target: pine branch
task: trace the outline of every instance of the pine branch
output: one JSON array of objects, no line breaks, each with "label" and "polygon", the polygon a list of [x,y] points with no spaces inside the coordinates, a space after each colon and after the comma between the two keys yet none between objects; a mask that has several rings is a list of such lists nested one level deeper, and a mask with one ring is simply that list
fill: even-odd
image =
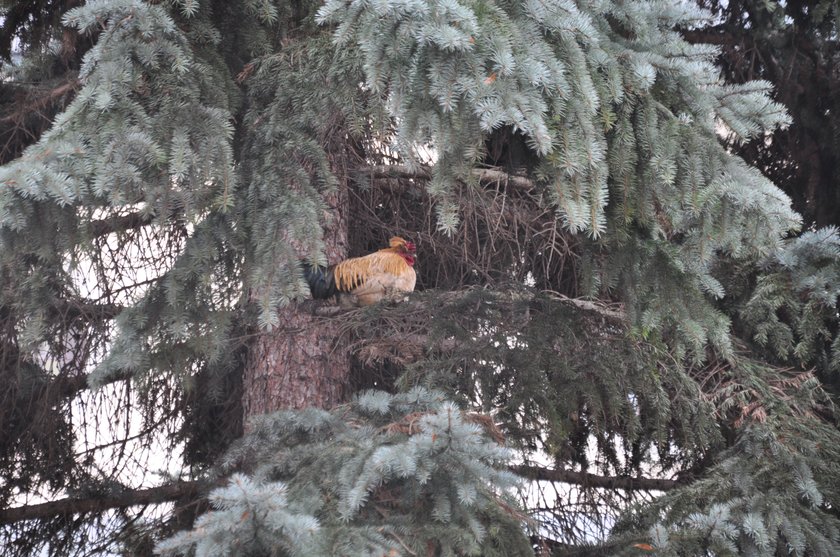
[{"label": "pine branch", "polygon": [[509,467],[513,472],[530,480],[563,482],[588,487],[633,490],[648,490],[667,491],[679,486],[680,482],[675,480],[656,478],[621,476],[604,476],[583,472],[579,472],[562,469],[553,469],[529,465],[513,465]]},{"label": "pine branch", "polygon": [[735,36],[723,26],[681,30],[681,33],[684,39],[690,43],[695,44],[709,44],[721,46],[734,46],[743,43],[743,36]]},{"label": "pine branch", "polygon": [[406,165],[377,165],[361,169],[361,171],[371,175],[374,178],[391,178],[414,179],[427,180],[431,179],[431,168],[424,166],[418,166],[413,168]]},{"label": "pine branch", "polygon": [[96,220],[89,223],[93,237],[97,237],[117,232],[122,232],[127,230],[140,228],[148,225],[152,223],[153,219],[152,214],[144,214],[139,212],[135,212],[126,215],[114,216],[104,219]]},{"label": "pine branch", "polygon": [[[90,374],[83,374],[70,377],[64,377],[58,378],[46,388],[52,390],[56,393],[57,398],[70,398],[89,388],[89,378]],[[105,385],[131,379],[133,377],[133,373],[127,370],[112,373],[105,379],[98,379],[99,385]]]},{"label": "pine branch", "polygon": [[125,306],[113,303],[98,303],[89,301],[79,298],[71,298],[67,299],[56,300],[52,305],[52,309],[61,317],[63,322],[67,322],[73,319],[80,318],[87,320],[104,320],[113,319],[125,309]]},{"label": "pine branch", "polygon": [[[527,178],[506,173],[498,170],[486,168],[482,169],[476,168],[471,171],[472,175],[478,178],[482,184],[499,184],[527,192],[535,189],[535,184]],[[379,165],[362,169],[374,178],[395,178],[425,180],[431,180],[432,173],[430,167],[420,167],[412,168],[406,165]]]},{"label": "pine branch", "polygon": [[626,323],[626,314],[620,309],[613,309],[605,304],[579,298],[573,298],[557,293],[552,293],[556,298],[562,301],[585,311],[594,312],[608,320],[620,323]]},{"label": "pine branch", "polygon": [[473,169],[472,174],[477,177],[483,183],[499,183],[505,186],[510,186],[523,191],[530,191],[534,189],[535,185],[532,181],[522,176],[513,175],[494,169]]},{"label": "pine branch", "polygon": [[[773,48],[777,49],[783,48],[790,42],[795,42],[797,51],[808,56],[816,63],[815,55],[820,49],[816,44],[801,33],[792,33],[787,30],[781,30],[758,28],[752,32],[746,33],[739,29],[733,31],[727,24],[710,27],[700,28],[681,31],[683,38],[691,44],[709,44],[727,47],[741,47],[741,51],[748,51],[760,47],[767,49]],[[769,65],[778,66],[778,62],[771,58],[766,58],[761,62]]]},{"label": "pine branch", "polygon": [[186,496],[192,496],[210,489],[214,484],[205,480],[176,482],[171,484],[145,489],[127,490],[120,493],[110,495],[94,496],[83,498],[67,498],[44,503],[4,509],[0,510],[0,526],[26,520],[44,519],[75,514],[92,513],[115,509],[141,505],[148,505],[174,501]]},{"label": "pine branch", "polygon": [[[12,400],[12,404],[21,404],[25,407],[29,407],[34,401],[47,407],[61,403],[61,400],[74,397],[81,392],[89,388],[89,374],[51,376],[49,372],[31,362],[20,363],[17,359],[10,359],[8,366],[18,366],[17,369],[0,369],[0,374],[7,376],[12,376],[24,369],[29,376],[36,378],[29,390],[18,394],[22,399],[16,403]],[[128,370],[119,370],[111,373],[107,378],[98,378],[98,385],[104,385],[131,379],[134,374]]]}]

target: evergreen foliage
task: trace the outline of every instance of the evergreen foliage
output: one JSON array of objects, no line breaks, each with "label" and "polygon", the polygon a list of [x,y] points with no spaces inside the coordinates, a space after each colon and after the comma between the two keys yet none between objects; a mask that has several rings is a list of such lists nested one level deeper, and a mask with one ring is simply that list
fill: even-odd
[{"label": "evergreen foliage", "polygon": [[[335,168],[348,163],[337,159],[356,156],[345,152],[346,147],[335,147],[331,153],[324,149],[324,137],[336,132],[340,120],[346,113],[348,120],[343,126],[356,138],[367,128],[370,112],[365,103],[366,94],[358,88],[359,62],[346,52],[333,51],[325,37],[317,36],[299,47],[292,47],[261,59],[253,65],[249,95],[249,105],[244,124],[250,132],[242,148],[248,187],[244,203],[248,203],[243,218],[253,243],[247,247],[249,282],[257,293],[261,326],[277,325],[277,306],[310,294],[302,278],[298,258],[302,255],[318,265],[325,265],[321,236],[322,214],[327,210],[323,195],[337,184]],[[333,121],[323,119],[316,115],[332,115]]]},{"label": "evergreen foliage", "polygon": [[837,71],[840,9],[834,0],[805,1],[751,0],[698,0],[699,4],[711,10],[715,17],[709,24],[687,31],[686,36],[691,42],[716,44],[720,46],[719,66],[727,80],[737,83],[758,79],[770,80],[775,86],[774,99],[785,104],[793,118],[791,126],[774,134],[771,141],[761,137],[747,143],[735,142],[730,145],[734,151],[759,168],[793,199],[794,208],[802,214],[807,224],[821,227],[840,224],[840,217],[835,170],[840,159],[840,108],[836,96],[827,93],[836,89],[840,75]]},{"label": "evergreen foliage", "polygon": [[515,476],[501,467],[511,455],[488,436],[500,434],[485,416],[465,414],[440,393],[415,388],[399,396],[371,390],[360,394],[353,403],[327,412],[313,409],[301,412],[282,412],[261,417],[223,460],[222,472],[248,467],[248,476],[233,474],[227,487],[216,490],[209,496],[216,510],[203,515],[192,532],[179,534],[158,546],[164,555],[182,553],[194,545],[196,556],[227,555],[350,555],[365,556],[434,553],[443,555],[472,554],[508,556],[533,554],[524,531],[524,518],[505,502],[504,490],[516,484]]},{"label": "evergreen foliage", "polygon": [[832,226],[815,231],[810,231],[789,242],[768,261],[766,272],[759,277],[754,291],[742,311],[743,320],[759,344],[774,352],[778,358],[805,366],[813,365],[828,377],[835,377],[840,369],[840,339],[838,335],[838,323],[837,306],[840,293],[837,285],[840,278],[840,237],[836,228]]},{"label": "evergreen foliage", "polygon": [[717,413],[735,415],[734,425],[742,425],[732,446],[719,454],[703,478],[669,493],[635,515],[629,513],[616,529],[635,533],[649,525],[649,537],[662,555],[692,554],[699,545],[721,555],[763,555],[796,554],[833,555],[840,537],[837,520],[827,509],[827,502],[836,499],[836,482],[816,480],[838,473],[838,433],[835,427],[822,421],[815,413],[829,411],[831,403],[812,374],[795,374],[743,360],[719,370],[715,378],[724,384],[713,400]]},{"label": "evergreen foliage", "polygon": [[[838,232],[831,227],[788,238],[802,223],[785,193],[720,142],[724,132],[736,142],[760,141],[792,122],[765,80],[727,85],[714,67],[718,49],[683,38],[711,21],[710,14],[687,1],[333,0],[321,3],[207,0],[44,2],[23,15],[1,2],[3,61],[4,163],[0,170],[0,485],[2,548],[8,554],[179,553],[249,555],[420,555],[637,554],[647,546],[658,554],[831,555],[840,552],[837,481],[840,440],[834,409],[820,382],[838,370]],[[277,329],[286,306],[341,327],[335,347],[354,356],[350,402],[328,410],[290,410],[256,418],[242,436],[244,371],[254,337]],[[308,303],[301,263],[323,264],[336,248],[363,254],[399,232],[418,243],[418,289],[408,302],[322,315]],[[530,152],[518,176],[487,167],[487,144],[493,137],[523,138]],[[181,486],[210,478],[218,482],[204,515],[199,496]],[[46,513],[37,498],[73,498],[63,512]],[[141,505],[176,502],[151,514]],[[37,119],[20,116],[35,105],[43,114]]]},{"label": "evergreen foliage", "polygon": [[[375,2],[329,2],[318,13],[322,21],[337,21],[336,40],[341,46],[355,40],[365,53],[366,82],[373,91],[386,91],[398,124],[398,145],[426,140],[439,149],[440,156],[429,192],[442,198],[437,224],[450,233],[457,223],[447,207],[454,178],[465,176],[483,133],[507,124],[524,134],[545,162],[536,170],[565,227],[574,232],[586,231],[594,238],[609,230],[608,246],[626,256],[597,264],[596,283],[623,290],[625,300],[645,307],[643,327],[667,329],[676,335],[678,347],[700,358],[707,343],[728,354],[728,321],[703,302],[706,292],[721,298],[724,288],[710,275],[710,267],[720,252],[754,257],[769,254],[787,231],[798,228],[799,220],[789,207],[789,199],[761,175],[721,149],[714,127],[721,123],[745,140],[788,121],[783,108],[766,97],[770,84],[760,81],[741,86],[722,86],[711,63],[715,49],[687,44],[673,28],[698,23],[705,14],[687,3],[675,8],[671,2],[595,4],[583,15],[573,3],[502,3],[492,8],[483,3],[473,10],[451,10],[448,3],[399,4],[388,11]],[[693,299],[677,313],[657,307],[658,290],[687,289]],[[496,43],[507,37],[522,51]],[[406,53],[383,62],[384,52]],[[608,198],[612,200],[610,215],[605,209]]]}]

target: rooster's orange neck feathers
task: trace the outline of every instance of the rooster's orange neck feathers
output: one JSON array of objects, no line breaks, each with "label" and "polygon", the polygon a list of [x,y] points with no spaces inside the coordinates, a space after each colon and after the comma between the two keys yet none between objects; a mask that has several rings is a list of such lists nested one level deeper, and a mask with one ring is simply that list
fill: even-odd
[{"label": "rooster's orange neck feathers", "polygon": [[395,253],[401,257],[408,265],[413,267],[416,260],[415,253],[415,247],[413,243],[407,241],[401,237],[395,236],[390,239],[388,248],[384,248],[379,251],[386,252]]}]

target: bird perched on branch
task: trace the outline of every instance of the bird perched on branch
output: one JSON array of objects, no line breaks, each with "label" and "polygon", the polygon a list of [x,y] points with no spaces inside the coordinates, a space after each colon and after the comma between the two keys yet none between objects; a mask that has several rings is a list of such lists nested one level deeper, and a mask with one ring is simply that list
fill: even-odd
[{"label": "bird perched on branch", "polygon": [[383,299],[394,299],[402,295],[413,291],[417,277],[413,268],[416,258],[415,244],[400,237],[392,237],[389,242],[390,246],[365,256],[348,259],[325,268],[304,265],[304,274],[314,298],[324,299],[336,296],[343,307],[355,307],[371,305]]}]

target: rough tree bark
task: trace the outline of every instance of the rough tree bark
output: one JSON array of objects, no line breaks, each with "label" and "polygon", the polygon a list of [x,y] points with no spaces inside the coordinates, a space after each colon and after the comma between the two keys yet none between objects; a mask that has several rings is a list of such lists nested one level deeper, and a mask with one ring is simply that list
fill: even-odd
[{"label": "rough tree bark", "polygon": [[[294,409],[310,406],[330,408],[343,401],[346,395],[350,371],[350,356],[348,351],[337,345],[339,321],[316,316],[308,304],[292,304],[280,310],[280,326],[257,337],[250,347],[245,366],[243,405],[245,424],[250,416],[285,409]],[[327,259],[331,265],[347,256],[347,221],[345,217],[347,201],[347,182],[343,179],[336,192],[327,196],[325,200],[330,212],[324,215],[324,240]]]}]

